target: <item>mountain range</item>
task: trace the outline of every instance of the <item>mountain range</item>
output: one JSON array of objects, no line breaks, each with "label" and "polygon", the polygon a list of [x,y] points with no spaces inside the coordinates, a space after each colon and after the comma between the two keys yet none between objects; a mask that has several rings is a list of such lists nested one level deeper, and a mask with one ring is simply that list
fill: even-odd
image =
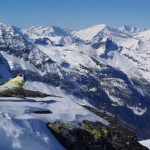
[{"label": "mountain range", "polygon": [[141,29],[129,26],[124,26],[120,28],[113,28],[103,24],[98,25],[77,31],[69,29],[64,29],[55,26],[49,27],[34,27],[23,29],[13,26],[0,23],[0,82],[5,82],[19,73],[24,73],[26,82],[24,86],[25,89],[37,91],[50,94],[51,93],[57,94],[58,90],[81,101],[88,103],[98,109],[102,109],[115,115],[119,118],[128,126],[137,133],[139,139],[143,139],[150,138],[150,121],[149,123],[150,115],[150,29]]}]

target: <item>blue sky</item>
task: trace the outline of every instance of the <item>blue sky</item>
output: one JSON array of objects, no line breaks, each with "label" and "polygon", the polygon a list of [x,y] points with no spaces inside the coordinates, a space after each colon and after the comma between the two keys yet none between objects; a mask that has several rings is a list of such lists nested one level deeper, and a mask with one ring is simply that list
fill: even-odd
[{"label": "blue sky", "polygon": [[0,22],[17,26],[25,28],[25,27],[29,27],[34,25],[37,26],[43,25],[44,26],[59,26],[65,28],[80,29],[88,27],[94,25],[103,23],[113,27],[117,27],[121,26],[125,24],[139,27],[144,28],[150,28],[150,0],[1,0],[0,3],[1,6],[0,11]]}]

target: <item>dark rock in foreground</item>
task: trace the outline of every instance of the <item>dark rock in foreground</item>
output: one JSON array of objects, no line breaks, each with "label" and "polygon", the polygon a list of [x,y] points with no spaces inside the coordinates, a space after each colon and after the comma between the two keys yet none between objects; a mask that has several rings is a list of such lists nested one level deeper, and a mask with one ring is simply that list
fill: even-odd
[{"label": "dark rock in foreground", "polygon": [[32,91],[21,88],[20,89],[18,88],[14,89],[9,89],[5,91],[1,92],[0,93],[0,97],[18,97],[22,98],[27,97],[40,97],[41,98],[50,96],[51,97],[57,97],[57,96],[49,94],[42,93],[37,91]]},{"label": "dark rock in foreground", "polygon": [[[102,150],[114,150],[113,146],[104,138],[99,136],[100,132],[97,130],[93,130],[90,132],[83,128],[78,128],[69,124],[58,122],[56,122],[52,124],[48,124],[47,126],[51,131],[64,147],[68,150]],[[88,127],[88,124],[86,124],[82,123],[86,126],[87,125]]]},{"label": "dark rock in foreground", "polygon": [[[147,150],[149,149],[141,145],[138,141],[135,133],[126,126],[124,122],[119,121],[118,118],[112,115],[107,113],[107,112],[95,109],[88,106],[84,106],[84,107],[92,112],[97,115],[107,120],[110,124],[107,128],[111,135],[111,141],[110,139],[111,144],[116,148],[114,149],[121,150]],[[99,124],[95,123],[93,123],[94,127],[99,126]],[[102,124],[101,124],[101,126],[106,126]]]},{"label": "dark rock in foreground", "polygon": [[47,126],[54,135],[63,146],[68,150],[148,150],[147,148],[138,143],[135,133],[130,130],[121,123],[119,122],[117,118],[105,112],[97,110],[93,108],[87,106],[83,106],[86,108],[97,115],[100,116],[109,121],[110,124],[111,125],[107,126],[99,122],[93,122],[85,120],[80,124],[80,128],[66,123],[59,122],[51,123],[47,124]]}]

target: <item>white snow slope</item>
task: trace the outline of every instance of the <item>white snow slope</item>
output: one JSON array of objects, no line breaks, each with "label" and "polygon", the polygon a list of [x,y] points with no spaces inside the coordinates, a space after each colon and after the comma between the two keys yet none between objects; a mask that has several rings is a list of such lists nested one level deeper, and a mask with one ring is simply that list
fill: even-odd
[{"label": "white snow slope", "polygon": [[[84,120],[97,121],[101,122],[106,125],[110,124],[105,120],[101,118],[90,112],[75,102],[76,99],[72,96],[66,95],[57,88],[51,87],[53,94],[56,93],[63,98],[56,97],[36,98],[28,98],[24,99],[16,98],[5,98],[1,97],[0,100],[0,138],[1,138],[0,143],[0,150],[34,150],[32,149],[41,150],[62,150],[64,149],[55,138],[47,128],[45,124],[49,122],[60,121],[70,123],[76,125]],[[39,111],[48,110],[52,113],[46,114],[36,114],[33,112],[38,110]],[[35,87],[41,83],[34,83]],[[28,88],[28,84],[26,84],[24,88]],[[42,90],[46,92],[46,88]],[[48,90],[50,92],[50,86]],[[76,100],[79,102],[81,101]]]}]

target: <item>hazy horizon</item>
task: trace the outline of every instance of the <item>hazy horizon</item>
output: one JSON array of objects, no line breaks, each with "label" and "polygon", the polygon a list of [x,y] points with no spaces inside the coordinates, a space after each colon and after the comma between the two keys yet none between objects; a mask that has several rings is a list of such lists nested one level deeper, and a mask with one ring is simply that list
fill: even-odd
[{"label": "hazy horizon", "polygon": [[64,28],[70,28],[75,30],[82,29],[95,25],[100,24],[105,24],[111,27],[117,28],[124,25],[128,25],[137,27],[142,28],[150,28],[149,16],[150,12],[149,5],[150,7],[150,1],[148,0],[118,0],[111,1],[111,0],[72,0],[43,0],[45,1],[37,0],[30,0],[22,1],[14,0],[12,1],[6,0],[1,2],[1,6],[3,6],[0,11],[0,21],[6,24],[10,24],[22,28],[27,28],[33,26],[58,26]]}]

